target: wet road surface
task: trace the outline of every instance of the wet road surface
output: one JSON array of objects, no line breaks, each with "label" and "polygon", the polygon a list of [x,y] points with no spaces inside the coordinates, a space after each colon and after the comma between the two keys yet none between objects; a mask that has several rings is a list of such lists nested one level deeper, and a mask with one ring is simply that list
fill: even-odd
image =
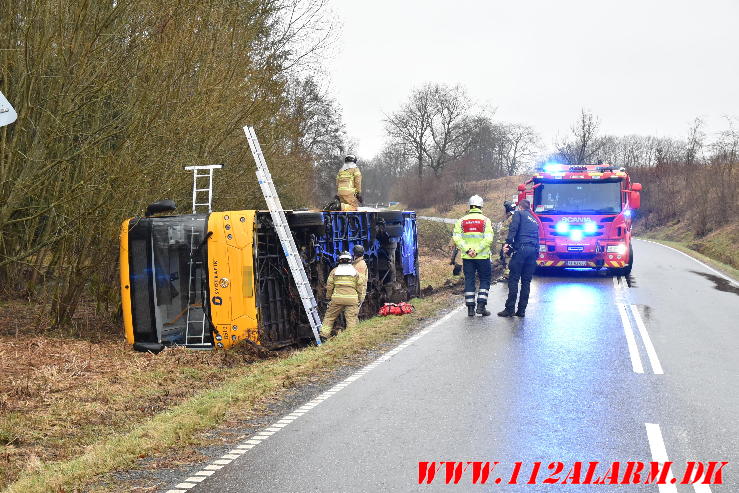
[{"label": "wet road surface", "polygon": [[[523,491],[739,492],[739,291],[735,283],[680,253],[650,242],[636,241],[634,274],[630,280],[584,271],[535,278],[527,318],[469,317],[458,308],[428,330],[416,335],[391,354],[280,421],[261,435],[241,444],[219,461],[196,468],[170,491],[236,492],[453,491]],[[522,462],[518,482],[526,483],[537,460],[543,462],[538,484],[552,473],[546,466],[552,462],[564,462],[560,482],[575,462],[652,461],[675,461],[675,474],[681,479],[687,460],[726,461],[723,485],[538,485],[508,484],[516,462]],[[486,485],[473,485],[468,470],[457,485],[444,483],[443,468],[431,484],[418,485],[419,461],[500,461]],[[506,286],[499,284],[491,289],[490,311],[502,309]],[[602,465],[595,476],[607,472]]]}]

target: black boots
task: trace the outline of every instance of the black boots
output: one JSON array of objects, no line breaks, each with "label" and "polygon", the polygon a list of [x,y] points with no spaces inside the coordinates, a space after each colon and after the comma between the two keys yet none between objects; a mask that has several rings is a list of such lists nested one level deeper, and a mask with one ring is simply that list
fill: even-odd
[{"label": "black boots", "polygon": [[513,312],[508,310],[509,309],[505,309],[502,311],[497,313],[498,316],[503,317],[513,317],[514,315],[517,317],[521,317],[521,318],[525,317],[525,310],[519,309],[514,313]]},{"label": "black boots", "polygon": [[481,315],[483,316],[487,316],[491,315],[491,311],[490,313],[486,308],[486,304],[482,303],[478,303],[476,311],[476,313]]},{"label": "black boots", "polygon": [[486,310],[486,305],[482,303],[478,303],[476,310],[474,305],[467,305],[468,315],[469,317],[473,317],[476,313],[483,316],[488,316],[492,313]]}]

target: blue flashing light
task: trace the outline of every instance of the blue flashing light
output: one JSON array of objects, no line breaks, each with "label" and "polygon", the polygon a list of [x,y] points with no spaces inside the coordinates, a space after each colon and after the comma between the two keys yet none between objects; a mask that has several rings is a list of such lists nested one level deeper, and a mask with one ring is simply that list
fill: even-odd
[{"label": "blue flashing light", "polygon": [[579,229],[574,229],[569,233],[570,240],[575,241],[581,241],[583,238],[583,231]]},{"label": "blue flashing light", "polygon": [[548,163],[543,166],[544,171],[547,173],[553,173],[558,172],[562,170],[562,165],[557,163]]},{"label": "blue flashing light", "polygon": [[629,218],[631,217],[631,210],[627,209],[623,211],[623,213],[624,217]]},{"label": "blue flashing light", "polygon": [[556,232],[560,234],[565,234],[570,231],[570,227],[569,223],[565,222],[558,222],[555,227]]},{"label": "blue flashing light", "polygon": [[597,231],[597,227],[596,223],[592,222],[588,222],[584,223],[583,228],[584,232],[588,234],[592,234],[596,232]]}]

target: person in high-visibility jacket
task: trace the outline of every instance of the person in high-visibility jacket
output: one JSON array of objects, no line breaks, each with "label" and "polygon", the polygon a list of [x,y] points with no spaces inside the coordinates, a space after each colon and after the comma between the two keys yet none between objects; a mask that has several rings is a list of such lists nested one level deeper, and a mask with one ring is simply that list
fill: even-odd
[{"label": "person in high-visibility jacket", "polygon": [[345,158],[345,163],[337,175],[336,179],[337,193],[336,198],[341,202],[341,211],[356,211],[359,205],[362,201],[361,190],[362,175],[356,164],[357,158],[353,155],[347,155]]},{"label": "person in high-visibility jacket", "polygon": [[326,294],[330,301],[323,319],[320,335],[326,339],[330,336],[335,320],[342,312],[345,316],[347,329],[353,329],[358,323],[358,313],[360,304],[364,301],[366,293],[366,284],[363,277],[352,264],[352,256],[347,252],[343,252],[339,257],[339,265],[330,272],[327,283]]},{"label": "person in high-visibility jacket", "polygon": [[[493,229],[490,219],[482,214],[483,199],[477,195],[473,195],[469,200],[469,212],[457,221],[454,228],[453,237],[454,243],[462,254],[465,283],[465,303],[468,309],[468,316],[472,316],[476,313],[488,317],[490,313],[486,308],[492,273],[490,248],[493,242]],[[476,274],[479,279],[479,289],[477,293],[477,309],[475,309],[475,294]]]}]

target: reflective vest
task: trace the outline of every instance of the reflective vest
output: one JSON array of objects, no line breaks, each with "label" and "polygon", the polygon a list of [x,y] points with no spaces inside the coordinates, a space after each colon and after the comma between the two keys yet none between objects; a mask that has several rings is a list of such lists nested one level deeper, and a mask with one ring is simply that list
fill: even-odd
[{"label": "reflective vest", "polygon": [[[455,244],[462,255],[462,259],[490,259],[490,247],[493,241],[493,231],[490,219],[483,215],[480,209],[472,207],[468,213],[457,221],[454,228],[453,239]],[[471,257],[466,253],[470,249],[476,250],[477,254],[475,257]]]},{"label": "reflective vest", "polygon": [[357,167],[353,166],[345,169],[340,170],[336,178],[337,191],[338,191],[337,195],[342,195],[346,194],[353,195],[361,195],[361,173]]},{"label": "reflective vest", "polygon": [[366,288],[362,275],[350,264],[339,264],[336,268],[332,270],[328,277],[326,294],[333,302],[346,305],[353,304],[357,304],[364,299]]}]

